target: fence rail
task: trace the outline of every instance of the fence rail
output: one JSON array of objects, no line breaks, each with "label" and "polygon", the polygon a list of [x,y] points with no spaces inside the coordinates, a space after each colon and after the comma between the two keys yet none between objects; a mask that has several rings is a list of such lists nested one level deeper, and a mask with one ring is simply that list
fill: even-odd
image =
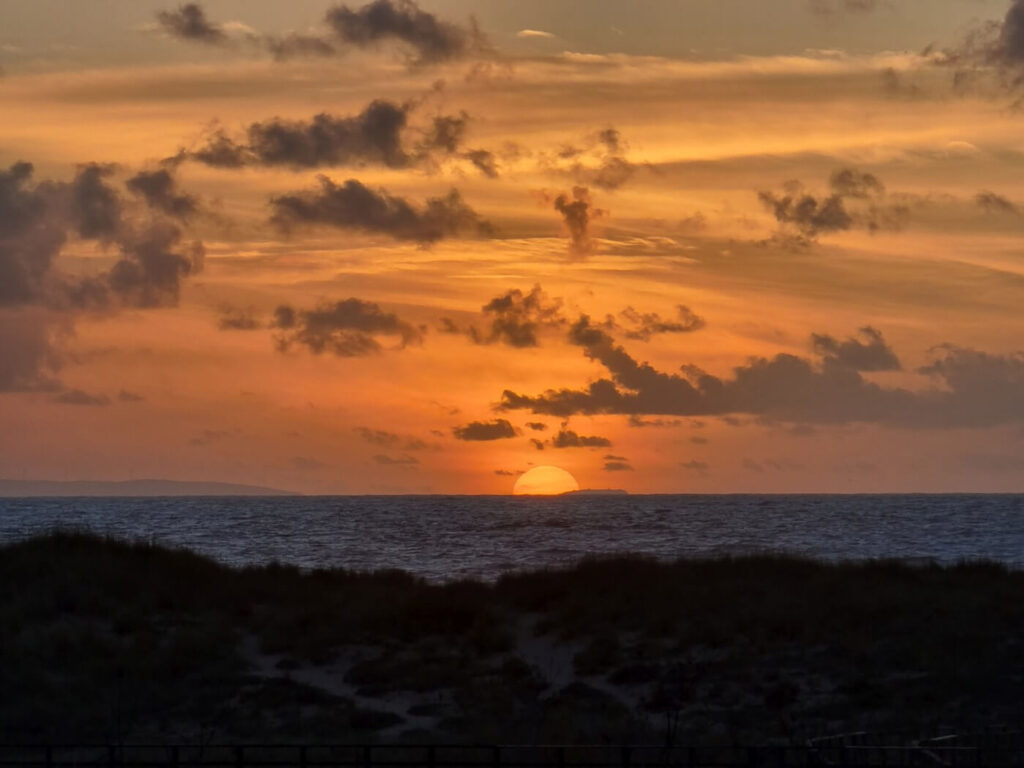
[{"label": "fence rail", "polygon": [[650,767],[708,768],[801,768],[815,766],[926,766],[1024,768],[1024,747],[1021,743],[981,747],[930,743],[891,747],[854,744],[750,747],[713,746],[673,747],[641,745],[387,745],[383,744],[291,745],[0,745],[0,766],[23,768],[645,768]]}]

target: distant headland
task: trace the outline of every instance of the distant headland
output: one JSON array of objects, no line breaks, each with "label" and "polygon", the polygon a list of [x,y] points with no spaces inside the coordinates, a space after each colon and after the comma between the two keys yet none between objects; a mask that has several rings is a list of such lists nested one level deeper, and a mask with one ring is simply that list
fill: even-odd
[{"label": "distant headland", "polygon": [[116,496],[121,497],[144,496],[277,496],[300,495],[293,492],[274,488],[231,483],[196,481],[180,481],[160,479],[142,479],[119,481],[40,481],[6,480],[0,479],[0,497],[77,496]]},{"label": "distant headland", "polygon": [[622,495],[628,495],[628,491],[621,489],[578,489],[580,490],[570,491],[560,495],[565,496],[569,496]]}]

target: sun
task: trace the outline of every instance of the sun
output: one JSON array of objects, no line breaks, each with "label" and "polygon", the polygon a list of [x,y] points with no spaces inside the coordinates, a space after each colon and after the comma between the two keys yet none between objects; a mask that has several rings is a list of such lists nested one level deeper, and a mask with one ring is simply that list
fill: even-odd
[{"label": "sun", "polygon": [[574,476],[565,470],[558,467],[545,465],[532,468],[518,478],[513,489],[513,495],[556,495],[579,490],[579,485]]}]

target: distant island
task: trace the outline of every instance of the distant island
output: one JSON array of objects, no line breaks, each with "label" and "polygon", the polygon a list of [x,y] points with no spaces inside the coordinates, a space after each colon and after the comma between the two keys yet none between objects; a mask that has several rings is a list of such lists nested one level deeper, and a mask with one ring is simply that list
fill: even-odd
[{"label": "distant island", "polygon": [[294,492],[273,488],[241,484],[197,481],[180,481],[160,479],[143,479],[120,481],[25,481],[24,480],[0,480],[0,497],[73,496],[112,496],[121,497],[144,496],[276,496],[299,495]]},{"label": "distant island", "polygon": [[559,495],[566,496],[578,496],[582,495],[586,496],[599,495],[628,495],[628,491],[621,489],[578,489],[580,490],[570,491]]}]

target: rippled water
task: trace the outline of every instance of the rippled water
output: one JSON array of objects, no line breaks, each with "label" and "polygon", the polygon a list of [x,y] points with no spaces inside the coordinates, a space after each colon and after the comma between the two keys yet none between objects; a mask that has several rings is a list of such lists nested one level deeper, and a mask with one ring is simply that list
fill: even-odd
[{"label": "rippled water", "polygon": [[307,568],[337,566],[358,569],[401,568],[438,581],[465,576],[493,578],[505,571],[568,564],[589,553],[639,552],[664,558],[768,550],[800,554],[823,559],[930,558],[943,562],[981,558],[1000,560],[1016,567],[1024,566],[1024,495],[699,496],[695,494],[524,498],[484,496],[101,498],[0,499],[0,541],[10,541],[55,528],[74,528],[186,547],[233,565],[277,560]]}]

